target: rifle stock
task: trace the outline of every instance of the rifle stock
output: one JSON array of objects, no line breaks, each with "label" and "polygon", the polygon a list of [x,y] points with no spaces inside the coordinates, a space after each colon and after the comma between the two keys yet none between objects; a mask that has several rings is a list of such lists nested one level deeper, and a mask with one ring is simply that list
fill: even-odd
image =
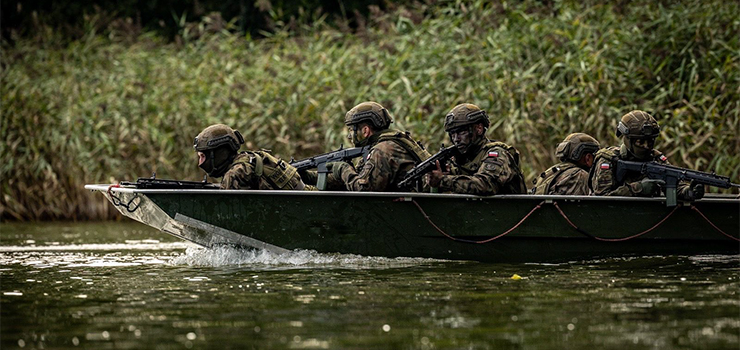
[{"label": "rifle stock", "polygon": [[666,205],[670,207],[675,206],[677,202],[676,193],[678,183],[682,181],[691,181],[705,185],[723,188],[740,187],[740,185],[732,183],[728,177],[718,175],[669,165],[661,164],[653,161],[649,162],[640,162],[621,160],[617,159],[615,174],[616,181],[619,183],[623,182],[628,172],[635,172],[646,176],[651,179],[665,180]]}]

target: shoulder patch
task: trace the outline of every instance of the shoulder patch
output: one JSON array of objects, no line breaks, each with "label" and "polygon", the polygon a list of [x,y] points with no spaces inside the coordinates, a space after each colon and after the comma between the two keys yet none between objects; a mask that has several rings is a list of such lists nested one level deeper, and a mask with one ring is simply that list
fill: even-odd
[{"label": "shoulder patch", "polygon": [[600,165],[600,169],[602,169],[606,170],[611,168],[611,164],[609,163],[603,163]]},{"label": "shoulder patch", "polygon": [[492,157],[496,158],[499,157],[499,153],[497,151],[493,151],[493,150],[488,152],[488,156],[489,158]]},{"label": "shoulder patch", "polygon": [[664,155],[661,155],[659,158],[660,160],[665,162],[667,159],[668,158]]}]

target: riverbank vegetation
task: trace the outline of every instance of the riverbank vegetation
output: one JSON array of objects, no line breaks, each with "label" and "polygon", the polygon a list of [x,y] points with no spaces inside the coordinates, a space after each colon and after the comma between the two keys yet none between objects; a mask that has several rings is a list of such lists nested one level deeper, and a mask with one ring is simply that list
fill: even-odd
[{"label": "riverbank vegetation", "polygon": [[367,16],[357,14],[355,28],[327,23],[325,14],[307,11],[291,21],[275,21],[275,29],[258,39],[245,35],[215,12],[197,23],[183,23],[175,41],[150,32],[133,33],[114,26],[89,32],[70,42],[62,42],[52,29],[2,44],[2,141],[0,145],[1,219],[83,219],[116,217],[105,200],[82,189],[85,183],[111,183],[157,173],[158,178],[201,179],[192,148],[193,137],[208,124],[225,123],[243,132],[249,149],[267,148],[283,158],[300,158],[337,148],[343,143],[343,114],[357,103],[373,99],[387,107],[396,120],[392,127],[409,131],[433,151],[449,141],[443,131],[443,117],[456,103],[472,102],[487,110],[493,121],[488,136],[518,147],[528,181],[555,162],[554,146],[570,132],[586,132],[598,138],[604,146],[618,144],[614,132],[619,116],[635,108],[653,112],[663,128],[657,146],[676,165],[728,175],[737,183],[740,176],[740,19],[738,2],[711,1],[645,2],[515,2],[459,1],[391,7],[386,11],[371,6]]}]

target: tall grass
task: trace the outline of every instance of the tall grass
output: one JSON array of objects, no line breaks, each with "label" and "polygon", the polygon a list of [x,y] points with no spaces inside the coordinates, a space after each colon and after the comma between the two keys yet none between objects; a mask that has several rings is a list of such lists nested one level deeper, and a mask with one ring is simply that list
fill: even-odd
[{"label": "tall grass", "polygon": [[606,145],[618,144],[614,131],[618,117],[632,109],[652,111],[664,129],[657,145],[677,165],[728,175],[738,183],[740,172],[740,72],[740,5],[736,2],[694,0],[673,4],[639,0],[626,5],[575,2],[495,4],[457,1],[434,6],[400,7],[389,13],[373,12],[355,32],[329,27],[319,18],[292,23],[259,41],[214,28],[206,21],[183,30],[184,41],[169,44],[149,33],[124,41],[118,33],[94,34],[61,48],[53,40],[17,41],[14,46],[2,46],[2,119],[0,216],[4,219],[79,219],[113,217],[110,206],[81,188],[86,183],[108,183],[157,173],[157,177],[195,179],[201,176],[191,147],[194,135],[211,123],[227,123],[243,132],[249,149],[268,148],[284,158],[299,158],[338,147],[343,141],[343,114],[359,101],[374,100],[388,107],[395,119],[394,127],[408,130],[434,150],[447,141],[442,125],[443,115],[457,103],[472,102],[487,110],[493,121],[488,135],[516,146],[522,154],[523,170],[529,180],[555,162],[554,147],[566,134],[578,131],[590,133]]}]

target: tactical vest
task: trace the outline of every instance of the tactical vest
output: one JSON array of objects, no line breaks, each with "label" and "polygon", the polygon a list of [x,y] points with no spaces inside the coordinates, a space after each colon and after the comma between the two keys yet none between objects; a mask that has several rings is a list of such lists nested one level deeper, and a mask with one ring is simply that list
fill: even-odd
[{"label": "tactical vest", "polygon": [[293,166],[263,150],[259,151],[250,151],[244,152],[250,156],[235,160],[234,164],[242,163],[251,165],[254,169],[254,174],[263,179],[275,189],[286,190],[292,190],[296,189],[295,183],[291,183],[291,179],[298,176],[297,170]]},{"label": "tactical vest", "polygon": [[408,132],[404,132],[393,130],[387,130],[380,133],[380,137],[378,138],[378,142],[389,141],[393,141],[408,151],[414,158],[417,164],[418,163],[425,160],[431,156],[420,144],[411,138]]},{"label": "tactical vest", "polygon": [[521,172],[520,165],[520,156],[518,150],[512,146],[499,141],[490,141],[482,146],[475,158],[464,164],[457,164],[457,166],[462,173],[466,175],[472,175],[476,173],[485,159],[488,158],[488,150],[494,147],[499,147],[504,149],[513,157],[516,168],[515,178],[505,185],[503,193],[515,193],[526,194],[526,186],[524,182],[524,177]]},{"label": "tactical vest", "polygon": [[534,186],[531,190],[531,194],[544,195],[549,194],[551,184],[555,182],[560,176],[568,170],[573,168],[577,168],[578,166],[572,163],[568,162],[564,162],[551,167],[545,171],[540,174],[534,181]]},{"label": "tactical vest", "polygon": [[[403,148],[413,157],[416,164],[417,164],[425,160],[431,156],[421,145],[410,137],[408,132],[403,132],[396,130],[387,129],[379,133],[379,135],[376,144],[385,141],[391,141],[397,144]],[[366,160],[367,159],[362,158],[358,164],[357,168],[360,172]]]}]

